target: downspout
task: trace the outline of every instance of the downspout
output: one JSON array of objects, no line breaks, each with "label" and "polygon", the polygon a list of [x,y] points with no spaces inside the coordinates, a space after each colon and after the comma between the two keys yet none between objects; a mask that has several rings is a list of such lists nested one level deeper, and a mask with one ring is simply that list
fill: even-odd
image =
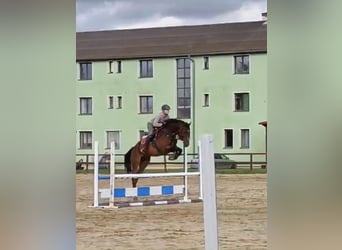
[{"label": "downspout", "polygon": [[195,114],[196,116],[195,107],[195,68],[195,63],[194,59],[192,59],[190,55],[188,55],[188,59],[191,60],[192,64],[192,75],[191,80],[192,86],[192,96],[191,113],[192,121],[191,125],[192,129],[191,129],[193,133],[192,134],[192,142],[193,146],[192,151],[193,154],[196,154],[196,150],[197,146],[195,135],[196,135]]}]

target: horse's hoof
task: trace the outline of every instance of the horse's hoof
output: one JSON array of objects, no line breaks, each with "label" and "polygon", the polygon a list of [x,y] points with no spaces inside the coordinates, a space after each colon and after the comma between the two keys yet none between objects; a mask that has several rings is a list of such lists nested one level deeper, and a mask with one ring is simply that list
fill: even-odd
[{"label": "horse's hoof", "polygon": [[176,155],[171,155],[167,158],[170,160],[175,160],[179,157]]}]

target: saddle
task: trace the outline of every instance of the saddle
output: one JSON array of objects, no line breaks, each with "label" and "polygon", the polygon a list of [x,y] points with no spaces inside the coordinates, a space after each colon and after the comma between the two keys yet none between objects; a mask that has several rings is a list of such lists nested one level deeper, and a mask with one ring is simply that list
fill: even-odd
[{"label": "saddle", "polygon": [[157,137],[158,133],[158,132],[161,128],[161,127],[159,128],[155,127],[153,133],[149,135],[145,136],[142,137],[140,141],[140,152],[144,154],[148,147],[148,144],[151,142]]}]

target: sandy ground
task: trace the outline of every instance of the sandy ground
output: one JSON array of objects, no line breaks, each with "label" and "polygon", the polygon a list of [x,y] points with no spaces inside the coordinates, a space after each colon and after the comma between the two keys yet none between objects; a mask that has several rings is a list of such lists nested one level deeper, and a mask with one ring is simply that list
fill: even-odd
[{"label": "sandy ground", "polygon": [[[77,174],[77,199],[76,208],[77,250],[83,250],[88,249],[95,250],[132,250],[157,250],[204,249],[203,204],[197,203],[113,209],[89,208],[92,203],[92,192],[93,174]],[[267,198],[266,187],[267,177],[264,173],[259,175],[217,175],[217,205],[220,249],[267,249]],[[142,186],[152,184],[181,184],[182,180],[171,179],[140,179],[138,185]],[[190,198],[197,198],[198,192],[197,178],[192,176],[189,182],[191,187],[189,191]],[[130,186],[130,180],[123,180],[119,185]]]}]

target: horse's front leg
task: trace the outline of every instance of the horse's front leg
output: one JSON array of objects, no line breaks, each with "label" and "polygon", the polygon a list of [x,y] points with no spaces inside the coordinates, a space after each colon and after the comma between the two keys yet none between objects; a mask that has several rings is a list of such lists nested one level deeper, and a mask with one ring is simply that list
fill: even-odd
[{"label": "horse's front leg", "polygon": [[169,160],[175,160],[181,155],[182,151],[182,149],[176,146],[174,150],[174,153],[169,156]]}]

